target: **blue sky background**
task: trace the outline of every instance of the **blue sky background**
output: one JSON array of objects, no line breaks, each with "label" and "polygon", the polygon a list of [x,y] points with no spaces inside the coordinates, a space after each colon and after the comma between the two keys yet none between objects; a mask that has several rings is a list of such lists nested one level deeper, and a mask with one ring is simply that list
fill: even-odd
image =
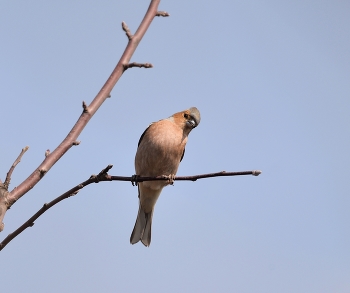
[{"label": "blue sky background", "polygon": [[[213,172],[261,169],[263,173],[258,177],[249,176],[206,179],[195,182],[178,182],[164,189],[155,209],[151,247],[145,248],[142,244],[130,245],[129,240],[138,209],[137,189],[127,182],[112,182],[90,185],[75,196],[54,207],[37,220],[34,226],[23,233],[0,252],[2,292],[286,292],[350,292],[350,186],[349,182],[350,148],[350,1],[275,1],[271,0],[249,1],[164,1],[158,7],[170,13],[170,18],[156,18],[133,56],[132,61],[153,63],[154,69],[131,69],[124,74],[112,92],[112,98],[105,102],[79,137],[81,145],[73,148],[58,162],[37,186],[17,202],[6,215],[1,240],[34,214],[41,206],[110,164],[115,165],[109,174],[129,176],[134,174],[133,162],[139,137],[150,122],[164,118],[194,105],[201,111],[202,123],[191,134],[178,175],[190,175]],[[123,20],[134,33],[148,8],[149,1],[5,1],[0,2],[0,70],[1,110],[0,178],[4,180],[9,167],[25,145],[31,146],[13,174],[11,189],[24,180],[42,162],[46,148],[53,151],[67,134],[80,115],[82,101],[91,102],[112,71],[128,42],[120,26]]]}]

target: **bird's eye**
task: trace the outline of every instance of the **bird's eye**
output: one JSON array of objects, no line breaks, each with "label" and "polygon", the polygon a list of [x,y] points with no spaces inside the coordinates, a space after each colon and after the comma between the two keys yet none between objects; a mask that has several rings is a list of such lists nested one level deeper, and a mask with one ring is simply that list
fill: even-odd
[{"label": "bird's eye", "polygon": [[189,115],[185,113],[184,114],[184,118],[188,119]]}]

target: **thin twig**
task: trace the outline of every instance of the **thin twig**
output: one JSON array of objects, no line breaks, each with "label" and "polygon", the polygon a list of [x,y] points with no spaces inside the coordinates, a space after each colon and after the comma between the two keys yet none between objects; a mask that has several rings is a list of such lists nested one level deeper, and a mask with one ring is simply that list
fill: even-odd
[{"label": "thin twig", "polygon": [[132,62],[134,63],[130,63],[124,66],[124,69],[127,70],[129,68],[136,67],[143,68],[141,67],[146,68],[153,68],[153,65],[150,63],[140,63]]},{"label": "thin twig", "polygon": [[4,184],[3,184],[6,189],[8,190],[8,189],[11,179],[12,174],[16,166],[21,160],[21,159],[24,154],[29,148],[29,146],[25,146],[21,151],[21,152],[17,158],[12,165],[10,169],[7,174]]},{"label": "thin twig", "polygon": [[[257,176],[263,173],[259,170],[254,170],[252,171],[248,171],[228,172],[224,171],[213,173],[204,174],[189,176],[175,176],[174,181],[195,181],[199,179],[201,179],[213,177],[232,176],[249,175]],[[107,180],[109,181],[128,181],[135,182],[152,181],[165,180],[169,180],[169,176],[161,175],[163,176],[151,177],[142,177],[134,176],[130,177],[118,176],[108,176],[111,178]]]},{"label": "thin twig", "polygon": [[122,24],[122,28],[125,32],[127,37],[128,37],[129,40],[131,40],[133,36],[130,31],[130,30],[125,22],[123,20]]},{"label": "thin twig", "polygon": [[[138,182],[160,180],[169,180],[169,176],[145,177],[132,176],[128,177],[120,176],[114,176],[108,175],[108,171],[113,167],[113,165],[109,165],[101,171],[98,175],[93,175],[87,180],[77,185],[69,190],[50,202],[45,204],[28,220],[17,229],[13,232],[8,235],[0,244],[0,251],[12,240],[22,232],[26,229],[33,226],[36,219],[37,219],[49,209],[61,201],[72,196],[77,194],[81,189],[90,184],[94,183],[98,183],[102,181],[129,181],[133,183]],[[178,176],[173,179],[175,180],[182,180],[195,181],[198,179],[213,177],[227,176],[250,175],[258,176],[262,172],[258,170],[252,171],[230,172],[221,171],[221,172],[205,174],[189,176]]]},{"label": "thin twig", "polygon": [[167,12],[165,11],[157,11],[156,16],[158,16],[167,17],[171,15]]}]

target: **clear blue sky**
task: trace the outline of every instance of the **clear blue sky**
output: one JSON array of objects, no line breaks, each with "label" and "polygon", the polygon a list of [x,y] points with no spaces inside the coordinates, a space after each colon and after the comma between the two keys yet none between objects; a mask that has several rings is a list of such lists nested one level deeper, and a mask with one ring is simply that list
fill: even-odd
[{"label": "clear blue sky", "polygon": [[[130,245],[129,240],[138,209],[137,189],[127,182],[109,182],[89,186],[73,197],[54,207],[0,252],[1,292],[237,292],[241,293],[350,292],[350,186],[349,181],[350,149],[350,1],[279,1],[275,0],[227,1],[164,1],[158,7],[170,13],[170,18],[156,18],[133,56],[132,61],[153,63],[154,68],[128,70],[79,138],[81,145],[73,148],[57,163],[38,185],[15,204],[5,216],[5,230],[0,235],[2,239],[35,213],[41,206],[110,164],[115,165],[110,174],[130,176],[134,173],[133,161],[139,137],[150,122],[164,118],[195,105],[202,113],[201,125],[192,132],[178,175],[189,175],[213,172],[261,169],[263,175],[206,179],[195,182],[178,182],[164,189],[155,209],[151,247],[145,248],[142,244]],[[13,174],[12,189],[26,178],[43,160],[46,149],[53,150],[66,135],[81,114],[81,101],[91,102],[117,63],[128,41],[120,25],[124,20],[134,33],[148,7],[149,1],[4,1],[0,2],[0,66],[1,114],[0,177],[3,181],[9,168],[23,146],[31,146]]]}]

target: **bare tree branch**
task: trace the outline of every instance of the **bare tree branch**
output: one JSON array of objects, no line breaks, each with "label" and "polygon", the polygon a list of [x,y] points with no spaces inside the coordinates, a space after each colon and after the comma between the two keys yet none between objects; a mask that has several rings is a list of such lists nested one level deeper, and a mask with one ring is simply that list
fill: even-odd
[{"label": "bare tree branch", "polygon": [[[128,177],[122,176],[114,176],[108,175],[108,171],[113,167],[113,165],[109,165],[101,171],[98,175],[93,175],[87,180],[77,185],[69,190],[50,202],[43,205],[41,209],[37,212],[28,220],[22,225],[12,233],[9,234],[0,244],[0,251],[12,240],[22,232],[26,229],[33,226],[36,219],[37,219],[49,209],[61,201],[72,196],[77,194],[81,189],[88,185],[92,183],[98,183],[102,181],[129,181],[133,183],[138,182],[148,181],[163,180],[169,180],[169,176],[146,177],[132,176]],[[189,176],[177,176],[173,179],[176,181],[195,181],[198,179],[213,177],[227,176],[250,175],[257,176],[261,174],[261,170],[254,170],[252,171],[229,172],[221,171],[221,172],[205,174]],[[0,192],[1,190],[1,184],[0,186]]]},{"label": "bare tree branch", "polygon": [[16,188],[9,193],[7,197],[8,204],[8,208],[37,184],[41,179],[62,156],[74,145],[78,144],[77,139],[80,134],[91,118],[107,98],[110,97],[110,93],[113,88],[125,70],[125,65],[129,64],[130,59],[137,47],[139,43],[149,27],[152,21],[157,14],[157,10],[160,0],[151,0],[149,7],[141,23],[136,32],[129,41],[125,50],[118,63],[108,79],[89,106],[83,103],[83,112],[76,123],[61,144],[51,153],[47,153],[44,160],[31,175]]}]

